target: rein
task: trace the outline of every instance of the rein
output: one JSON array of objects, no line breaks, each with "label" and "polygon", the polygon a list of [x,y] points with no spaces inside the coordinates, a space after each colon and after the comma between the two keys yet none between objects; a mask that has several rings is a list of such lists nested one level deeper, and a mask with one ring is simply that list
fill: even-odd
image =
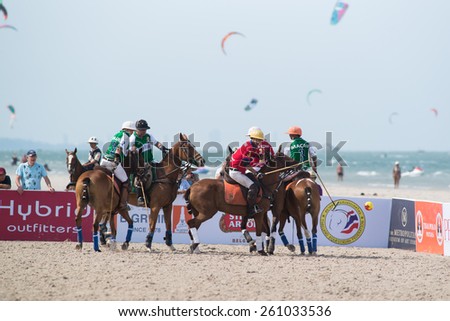
[{"label": "rein", "polygon": [[290,168],[296,167],[302,164],[309,162],[310,161],[305,161],[303,162],[297,163],[293,165],[281,168],[271,171],[264,173],[264,175],[267,175],[282,171],[283,171]]}]

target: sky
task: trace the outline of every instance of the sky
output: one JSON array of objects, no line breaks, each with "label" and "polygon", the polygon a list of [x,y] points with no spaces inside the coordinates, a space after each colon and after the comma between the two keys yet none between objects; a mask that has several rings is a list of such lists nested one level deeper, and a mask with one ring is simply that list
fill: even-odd
[{"label": "sky", "polygon": [[[288,141],[286,130],[293,125],[301,126],[304,138],[324,146],[342,144],[342,150],[355,151],[449,151],[450,126],[448,126],[450,94],[450,0],[371,0],[347,1],[349,8],[338,25],[330,25],[330,19],[336,1],[332,0],[91,0],[3,0],[10,17],[5,21],[19,30],[0,29],[0,145],[2,138],[27,139],[58,144],[67,144],[67,148],[85,145],[89,136],[97,136],[102,143],[110,140],[124,121],[146,119],[151,127],[149,132],[162,142],[170,141],[177,132],[192,134],[202,147],[211,140],[226,145],[231,142],[245,142],[248,127],[259,126],[277,144]],[[230,37],[226,43],[226,56],[221,49],[221,39],[232,30],[246,35]],[[16,109],[16,120],[12,129],[9,125],[9,112],[5,106],[12,104]],[[243,110],[253,97],[259,102],[251,112]],[[311,106],[306,99],[307,93],[314,88],[322,91],[311,95]],[[332,141],[326,141],[327,132],[331,133]],[[437,118],[430,108],[439,110]],[[389,115],[398,113],[389,123]]]}]

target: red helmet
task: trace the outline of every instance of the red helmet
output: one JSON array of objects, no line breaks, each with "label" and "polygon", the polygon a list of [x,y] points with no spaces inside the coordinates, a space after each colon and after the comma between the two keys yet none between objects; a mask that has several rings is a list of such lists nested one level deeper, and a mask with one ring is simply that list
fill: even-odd
[{"label": "red helmet", "polygon": [[291,126],[286,133],[290,135],[297,135],[302,136],[302,129],[300,127],[296,126]]}]

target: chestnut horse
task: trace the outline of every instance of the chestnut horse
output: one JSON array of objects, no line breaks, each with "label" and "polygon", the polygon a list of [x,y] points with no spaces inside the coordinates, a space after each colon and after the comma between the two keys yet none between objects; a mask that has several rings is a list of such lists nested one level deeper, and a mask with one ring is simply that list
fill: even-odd
[{"label": "chestnut horse", "polygon": [[[150,252],[159,212],[162,207],[166,226],[165,240],[165,244],[174,250],[172,239],[172,221],[171,217],[172,211],[172,205],[177,196],[179,181],[179,175],[190,166],[183,166],[183,161],[198,166],[204,166],[205,161],[201,155],[196,151],[195,147],[184,134],[180,134],[180,141],[175,144],[161,162],[156,165],[156,171],[157,177],[151,182],[147,181],[152,177],[144,171],[139,170],[136,176],[139,185],[142,184],[145,188],[145,194],[150,203],[146,205],[150,208],[149,221],[149,232],[146,238],[146,247]],[[151,183],[150,188],[146,187]]]},{"label": "chestnut horse", "polygon": [[[189,252],[193,253],[200,243],[198,231],[202,223],[210,219],[219,211],[242,216],[247,216],[247,205],[230,205],[225,202],[224,191],[224,181],[215,179],[203,179],[190,187],[185,194],[185,198],[189,212],[195,216],[188,221],[189,232],[192,242]],[[268,173],[258,180],[262,187],[263,193],[263,198],[258,204],[262,211],[254,216],[256,227],[257,242],[256,240],[257,251],[261,255],[267,255],[262,246],[262,240],[265,236],[262,231],[264,224],[264,217],[269,209],[273,191],[278,183],[279,177],[278,172],[272,171],[282,169],[289,164],[290,158],[279,152],[274,157],[268,160],[268,165],[261,168],[260,173]]]},{"label": "chestnut horse", "polygon": [[[284,209],[281,213],[280,218],[279,234],[285,246],[287,246],[290,251],[295,252],[295,247],[289,243],[283,231],[288,215],[292,216],[296,224],[297,234],[300,247],[300,254],[305,255],[305,247],[302,232],[302,227],[305,233],[307,244],[309,254],[317,254],[317,228],[320,210],[320,195],[318,186],[311,178],[303,178],[299,180],[292,182],[286,187],[286,196]],[[310,213],[312,218],[312,238],[307,226],[305,217],[307,213]]]},{"label": "chestnut horse", "polygon": [[[71,183],[76,183],[78,179],[83,173],[87,171],[82,165],[77,156],[77,147],[72,151],[68,151],[66,148],[66,164],[67,170],[69,174],[69,179]],[[135,153],[130,152],[124,159],[124,168],[128,176],[136,173],[137,169],[138,158],[143,161],[143,157],[142,154],[138,155]],[[102,245],[106,245],[107,231],[106,222],[108,219],[108,215],[105,215],[99,224],[100,230],[100,241]],[[114,224],[114,222],[111,223]]]}]

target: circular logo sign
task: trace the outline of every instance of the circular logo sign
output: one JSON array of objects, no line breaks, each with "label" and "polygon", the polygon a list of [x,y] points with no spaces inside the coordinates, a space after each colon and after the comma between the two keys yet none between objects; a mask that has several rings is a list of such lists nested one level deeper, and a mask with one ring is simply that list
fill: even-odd
[{"label": "circular logo sign", "polygon": [[436,217],[436,234],[437,242],[439,245],[440,247],[442,244],[444,239],[443,234],[443,222],[442,217],[440,213],[438,213]]},{"label": "circular logo sign", "polygon": [[419,210],[416,215],[416,234],[417,240],[420,244],[422,242],[423,238],[423,217],[421,211]]},{"label": "circular logo sign", "polygon": [[408,220],[408,216],[407,209],[404,207],[403,206],[401,213],[401,223],[403,227],[406,227]]},{"label": "circular logo sign", "polygon": [[365,228],[366,222],[365,216],[363,210],[354,201],[343,199],[341,199],[327,205],[322,212],[320,219],[320,226],[323,233],[327,239],[336,244],[343,245],[351,244],[359,239],[363,233]]}]

